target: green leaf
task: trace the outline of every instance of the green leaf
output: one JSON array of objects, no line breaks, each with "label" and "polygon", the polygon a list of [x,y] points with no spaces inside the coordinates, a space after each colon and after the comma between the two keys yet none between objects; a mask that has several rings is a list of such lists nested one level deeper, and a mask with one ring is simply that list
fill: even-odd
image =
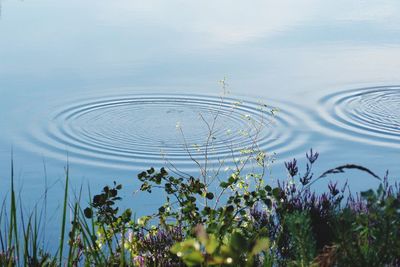
[{"label": "green leaf", "polygon": [[201,264],[204,260],[203,256],[200,251],[193,251],[188,254],[184,255],[182,258],[185,264],[189,266],[195,266]]},{"label": "green leaf", "polygon": [[241,234],[236,232],[237,233],[233,233],[231,237],[231,246],[235,251],[240,252],[244,251],[246,250],[248,246],[248,242],[247,241]]},{"label": "green leaf", "polygon": [[271,186],[267,185],[266,184],[265,189],[267,192],[271,192],[272,190]]},{"label": "green leaf", "polygon": [[230,205],[226,207],[226,212],[231,213],[234,211],[234,207],[231,205]]},{"label": "green leaf", "polygon": [[226,188],[230,185],[229,184],[225,182],[221,182],[220,185],[221,188]]},{"label": "green leaf", "polygon": [[201,264],[204,260],[202,253],[200,251],[200,245],[198,241],[194,239],[188,239],[184,241],[173,245],[170,251],[175,254],[183,260],[185,264],[189,266],[193,266]]},{"label": "green leaf", "polygon": [[206,252],[209,254],[213,254],[217,248],[219,244],[216,238],[213,234],[210,234],[205,246]]},{"label": "green leaf", "polygon": [[269,239],[267,238],[262,238],[257,240],[252,249],[250,256],[254,256],[264,251],[267,251],[269,247]]},{"label": "green leaf", "polygon": [[181,243],[177,243],[173,245],[170,249],[171,253],[178,255],[179,252],[183,253],[182,252],[183,249]]},{"label": "green leaf", "polygon": [[89,219],[93,217],[93,213],[92,209],[88,207],[88,208],[85,209],[84,212],[85,217]]},{"label": "green leaf", "polygon": [[281,189],[277,187],[272,190],[272,195],[277,199],[279,199],[281,191]]}]

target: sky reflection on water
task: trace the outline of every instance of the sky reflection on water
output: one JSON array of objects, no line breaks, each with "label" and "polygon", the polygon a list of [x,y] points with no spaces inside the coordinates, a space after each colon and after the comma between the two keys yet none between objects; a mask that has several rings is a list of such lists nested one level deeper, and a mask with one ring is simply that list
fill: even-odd
[{"label": "sky reflection on water", "polygon": [[[279,1],[275,2],[255,1],[250,5],[246,2],[216,1],[189,2],[185,1],[72,1],[56,2],[47,0],[33,1],[1,1],[0,40],[0,149],[1,183],[8,184],[10,148],[14,146],[14,153],[20,181],[26,190],[43,188],[43,158],[46,163],[50,179],[56,180],[62,177],[67,156],[62,160],[46,150],[37,150],[29,148],[31,129],[26,125],[48,129],[52,121],[49,115],[73,101],[131,94],[158,94],[217,95],[221,90],[217,81],[227,75],[232,98],[260,99],[267,103],[290,102],[286,111],[301,110],[295,114],[301,117],[291,136],[305,135],[308,143],[304,148],[312,147],[321,152],[320,171],[339,164],[351,162],[367,166],[381,174],[388,168],[396,178],[400,173],[398,136],[392,139],[394,145],[380,145],[371,133],[358,140],[356,133],[343,131],[336,124],[330,133],[321,129],[327,122],[317,115],[326,108],[320,102],[324,97],[343,91],[374,86],[390,86],[400,84],[399,70],[400,66],[400,3],[396,1],[363,2],[333,1]],[[134,187],[133,176],[142,169],[133,166],[131,170],[115,170],[106,163],[93,166],[74,161],[71,154],[71,167],[74,175],[73,182],[78,185],[84,181],[99,186],[118,178]],[[374,181],[363,176],[352,177],[353,188],[360,189],[370,187]],[[284,174],[282,161],[303,152],[297,151],[284,153],[274,168],[275,174]],[[400,95],[399,89],[394,94]]]}]

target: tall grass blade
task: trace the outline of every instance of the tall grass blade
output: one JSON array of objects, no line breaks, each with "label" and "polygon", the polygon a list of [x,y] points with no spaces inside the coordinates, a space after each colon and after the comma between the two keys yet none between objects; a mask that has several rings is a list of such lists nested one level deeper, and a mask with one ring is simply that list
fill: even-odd
[{"label": "tall grass blade", "polygon": [[69,166],[67,163],[66,172],[66,178],[65,185],[64,198],[63,207],[62,220],[61,235],[59,247],[60,248],[59,253],[59,265],[62,266],[62,262],[63,250],[65,234],[66,220],[67,205],[68,199],[68,195],[69,175]]},{"label": "tall grass blade", "polygon": [[[11,254],[10,257],[10,264],[13,260],[13,255],[12,250],[14,244],[15,246],[15,253],[16,253],[15,257],[16,259],[19,255],[19,247],[18,236],[17,215],[16,200],[14,182],[14,163],[13,156],[12,154],[11,165],[11,192],[10,207],[11,205],[10,212],[10,219],[9,232],[8,249],[9,249]],[[13,245],[13,243],[13,239],[15,239],[15,241]]]}]

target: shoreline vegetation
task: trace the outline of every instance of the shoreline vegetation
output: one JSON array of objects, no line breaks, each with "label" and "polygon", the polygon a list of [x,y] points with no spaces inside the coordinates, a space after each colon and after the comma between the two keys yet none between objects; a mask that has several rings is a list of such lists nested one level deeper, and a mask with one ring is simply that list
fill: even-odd
[{"label": "shoreline vegetation", "polygon": [[[88,197],[82,198],[82,187],[77,194],[71,194],[68,164],[65,173],[63,204],[60,213],[58,244],[52,251],[45,248],[46,215],[46,197],[42,208],[35,208],[30,213],[24,212],[22,198],[16,194],[14,182],[14,168],[12,160],[9,195],[3,201],[0,213],[0,266],[199,266],[395,266],[400,266],[400,190],[398,184],[389,184],[388,171],[382,178],[367,168],[353,164],[346,164],[326,171],[319,175],[314,174],[313,167],[320,154],[311,149],[305,156],[305,167],[300,170],[296,159],[286,162],[287,177],[282,177],[272,184],[270,165],[274,163],[274,155],[267,154],[259,145],[264,128],[274,124],[274,117],[280,112],[276,108],[260,103],[259,114],[253,117],[247,114],[240,114],[245,128],[236,133],[247,139],[240,147],[226,141],[226,149],[231,152],[231,158],[214,160],[213,149],[217,141],[221,146],[218,125],[223,125],[222,113],[241,112],[239,103],[232,103],[227,112],[225,100],[227,85],[224,78],[221,82],[223,92],[220,102],[220,109],[215,109],[207,116],[199,115],[199,121],[203,122],[208,132],[203,145],[187,143],[183,126],[178,121],[177,130],[181,135],[186,156],[198,170],[198,175],[193,176],[184,172],[166,158],[165,167],[160,169],[150,168],[137,175],[138,192],[150,196],[156,191],[164,196],[163,204],[138,219],[135,215],[135,207],[120,210],[123,185],[116,183],[104,186],[101,192],[93,194],[88,188]],[[311,186],[317,181],[329,178],[350,169],[366,173],[373,179],[379,180],[380,186],[364,192],[351,192],[348,183],[329,182],[325,190],[314,191]],[[227,128],[227,135],[232,134]]]},{"label": "shoreline vegetation", "polygon": [[[170,173],[164,168],[157,170],[151,168],[138,174],[141,192],[150,194],[155,190],[165,191],[165,203],[148,215],[138,218],[133,217],[134,209],[119,210],[118,206],[122,185],[115,182],[109,186],[105,186],[101,192],[90,197],[88,206],[82,205],[81,196],[75,196],[75,201],[70,201],[69,171],[66,167],[64,199],[60,224],[59,245],[54,253],[45,250],[41,234],[45,225],[42,220],[43,210],[34,209],[31,214],[23,214],[22,199],[16,195],[14,184],[14,166],[11,166],[11,186],[8,199],[4,199],[0,215],[0,266],[400,266],[400,190],[397,183],[389,185],[387,173],[381,178],[365,167],[349,164],[337,167],[315,176],[312,170],[319,154],[311,150],[306,155],[305,171],[301,173],[296,159],[285,163],[289,177],[272,187],[264,182],[264,178],[240,169],[232,172],[214,187],[198,178]],[[342,173],[348,169],[356,169],[380,180],[379,188],[354,194],[346,183],[340,187],[337,182],[329,182],[326,192],[316,193],[309,187],[316,181],[338,173]],[[71,213],[73,218],[67,219],[67,213]]]}]

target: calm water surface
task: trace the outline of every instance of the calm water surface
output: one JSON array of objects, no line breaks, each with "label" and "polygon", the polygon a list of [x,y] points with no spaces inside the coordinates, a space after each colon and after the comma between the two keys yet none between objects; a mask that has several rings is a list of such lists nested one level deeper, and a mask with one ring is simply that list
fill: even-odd
[{"label": "calm water surface", "polygon": [[[199,2],[175,1],[55,1],[44,0],[30,1],[2,0],[1,5],[0,34],[0,191],[3,195],[9,182],[11,146],[14,151],[17,179],[24,196],[32,203],[39,198],[46,184],[53,186],[50,192],[51,206],[57,207],[61,200],[63,168],[69,160],[72,183],[77,187],[88,182],[95,190],[116,179],[129,187],[124,196],[129,197],[137,184],[134,178],[138,172],[150,166],[164,166],[166,158],[179,168],[194,173],[196,169],[183,148],[188,143],[196,157],[202,151],[207,130],[199,115],[209,120],[219,111],[221,120],[217,126],[214,150],[209,154],[212,163],[230,155],[227,142],[236,148],[246,146],[250,140],[239,131],[248,125],[248,116],[259,122],[264,119],[259,103],[280,109],[270,126],[259,133],[261,148],[271,154],[276,153],[277,160],[273,167],[273,176],[285,175],[282,162],[293,157],[300,157],[311,147],[321,152],[321,161],[315,172],[349,162],[367,166],[381,175],[389,168],[395,180],[400,175],[400,16],[400,3],[396,1],[380,1],[376,3],[361,1],[279,1],[273,2],[255,1],[251,4],[227,1],[203,1]],[[351,172],[344,179],[349,178],[352,188],[359,190],[373,186],[375,181],[365,175]],[[138,213],[155,206],[157,198],[134,196]],[[222,105],[220,98],[222,90],[217,81],[227,76],[228,89]],[[183,129],[186,144],[179,130]]]}]

